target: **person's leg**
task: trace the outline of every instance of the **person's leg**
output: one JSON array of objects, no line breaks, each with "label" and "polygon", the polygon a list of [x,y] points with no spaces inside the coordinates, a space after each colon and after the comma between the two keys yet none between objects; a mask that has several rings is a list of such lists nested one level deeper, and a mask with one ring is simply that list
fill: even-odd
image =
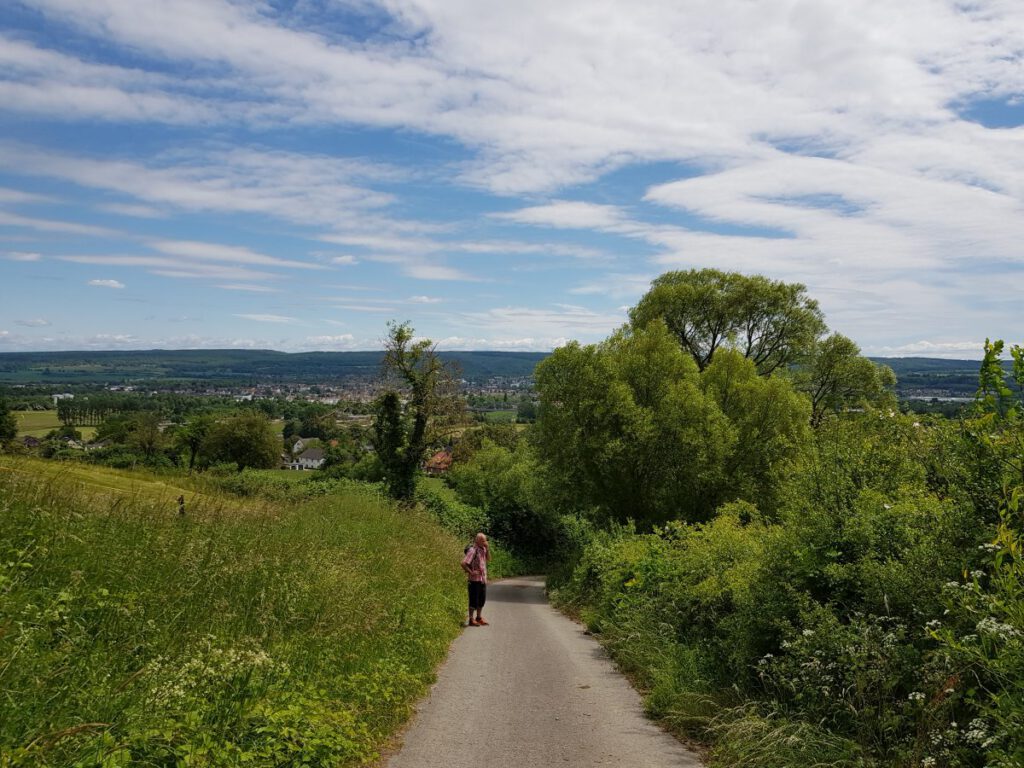
[{"label": "person's leg", "polygon": [[467,581],[468,601],[468,617],[467,624],[472,626],[473,620],[473,615],[476,608],[476,595],[475,582],[471,581]]},{"label": "person's leg", "polygon": [[486,599],[486,583],[480,581],[478,594],[476,615],[478,623],[482,623],[485,627],[488,623],[483,619],[482,612]]}]

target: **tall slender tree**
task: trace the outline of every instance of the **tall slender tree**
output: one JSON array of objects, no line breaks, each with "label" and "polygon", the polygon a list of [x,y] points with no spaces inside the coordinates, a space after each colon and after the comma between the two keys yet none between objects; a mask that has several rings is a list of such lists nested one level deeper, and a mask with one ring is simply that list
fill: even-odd
[{"label": "tall slender tree", "polygon": [[458,394],[458,380],[452,367],[444,362],[437,353],[436,345],[428,339],[416,340],[411,324],[391,322],[388,327],[383,364],[383,376],[393,386],[375,402],[373,443],[385,472],[385,480],[391,497],[403,501],[411,499],[415,491],[415,479],[429,447],[442,441],[446,432],[461,416],[462,404]]}]

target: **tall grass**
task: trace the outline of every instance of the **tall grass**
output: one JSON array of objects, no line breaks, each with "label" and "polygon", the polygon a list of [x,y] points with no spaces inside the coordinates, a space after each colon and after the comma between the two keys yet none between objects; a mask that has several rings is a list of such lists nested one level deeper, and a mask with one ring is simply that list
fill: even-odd
[{"label": "tall grass", "polygon": [[0,471],[0,766],[218,766],[355,765],[370,762],[425,688],[459,627],[463,599],[462,576],[453,565],[460,553],[460,544],[425,515],[395,509],[374,495],[351,488],[297,505],[257,499],[239,503],[210,494],[199,496],[183,519],[166,500],[140,493],[103,493],[61,478]]}]

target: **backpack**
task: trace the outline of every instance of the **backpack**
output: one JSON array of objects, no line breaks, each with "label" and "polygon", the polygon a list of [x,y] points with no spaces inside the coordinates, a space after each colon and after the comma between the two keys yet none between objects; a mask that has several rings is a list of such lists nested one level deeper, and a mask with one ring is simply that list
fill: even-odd
[{"label": "backpack", "polygon": [[[479,567],[479,559],[480,555],[479,550],[475,550],[474,557],[470,565],[473,570]],[[474,543],[469,543],[464,548],[464,555],[467,554],[470,548],[474,547]]]}]

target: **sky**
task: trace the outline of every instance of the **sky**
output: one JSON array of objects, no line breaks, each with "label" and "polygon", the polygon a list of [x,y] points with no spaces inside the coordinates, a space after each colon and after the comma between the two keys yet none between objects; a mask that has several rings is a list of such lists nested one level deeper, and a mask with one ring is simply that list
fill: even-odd
[{"label": "sky", "polygon": [[379,348],[389,320],[405,321],[446,349],[548,350],[572,340],[596,342],[618,327],[654,277],[668,270],[714,267],[804,283],[833,328],[856,340],[866,354],[978,358],[985,337],[1024,341],[1024,3],[1019,0],[620,0],[262,0],[5,0],[0,6],[0,350],[252,347],[293,351]]}]

